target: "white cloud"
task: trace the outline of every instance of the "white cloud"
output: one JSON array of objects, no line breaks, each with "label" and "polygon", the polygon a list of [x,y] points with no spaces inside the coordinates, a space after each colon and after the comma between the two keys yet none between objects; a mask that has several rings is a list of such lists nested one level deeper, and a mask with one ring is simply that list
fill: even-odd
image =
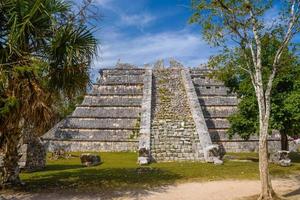
[{"label": "white cloud", "polygon": [[127,14],[121,14],[120,16],[122,25],[129,26],[135,26],[141,29],[148,25],[156,19],[156,17],[147,13],[143,13],[139,14],[135,14],[131,15]]},{"label": "white cloud", "polygon": [[152,63],[159,59],[166,59],[173,58],[177,59],[187,66],[197,66],[197,65],[207,61],[208,57],[215,52],[202,40],[200,35],[193,33],[186,29],[181,31],[169,32],[165,32],[154,34],[148,34],[133,38],[127,39],[122,37],[116,38],[112,41],[103,41],[102,45],[100,48],[99,57],[94,63],[95,68],[114,66],[119,58],[122,62],[128,62],[133,64],[140,65],[147,63]]}]

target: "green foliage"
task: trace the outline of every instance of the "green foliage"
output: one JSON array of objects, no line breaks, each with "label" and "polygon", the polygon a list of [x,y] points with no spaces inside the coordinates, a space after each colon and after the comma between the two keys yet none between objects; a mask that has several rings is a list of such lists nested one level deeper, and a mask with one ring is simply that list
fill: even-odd
[{"label": "green foliage", "polygon": [[[70,1],[56,0],[39,0],[35,1],[23,0],[5,0],[0,2],[0,13],[1,19],[0,28],[1,32],[0,37],[0,109],[3,111],[1,116],[0,131],[5,132],[9,132],[8,127],[18,127],[18,120],[25,119],[27,126],[39,127],[44,128],[51,123],[56,115],[64,116],[69,113],[77,101],[76,97],[82,95],[86,90],[87,85],[90,81],[89,76],[89,69],[91,61],[96,52],[97,41],[94,37],[91,29],[87,27],[86,21],[81,20],[83,11],[76,14],[74,5]],[[19,105],[18,109],[7,111],[11,104],[11,98]],[[4,126],[1,125],[8,121],[16,125]]]},{"label": "green foliage", "polygon": [[59,119],[62,119],[66,117],[72,113],[75,110],[76,106],[76,105],[81,104],[84,98],[84,94],[77,96],[74,98],[67,100],[67,99],[64,101],[58,101],[57,106],[57,111],[59,115]]},{"label": "green foliage", "polygon": [[12,110],[16,107],[18,107],[18,102],[16,98],[14,97],[10,97],[6,99],[0,99],[0,106],[1,104],[0,111],[0,118],[6,115],[10,112],[12,112]]}]

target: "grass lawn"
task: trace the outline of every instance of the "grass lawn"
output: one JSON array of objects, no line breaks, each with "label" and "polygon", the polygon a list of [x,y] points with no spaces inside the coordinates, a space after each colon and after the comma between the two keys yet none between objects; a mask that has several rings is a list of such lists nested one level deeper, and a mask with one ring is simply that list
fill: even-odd
[{"label": "grass lawn", "polygon": [[[48,159],[46,169],[42,171],[30,173],[23,172],[20,177],[26,184],[25,191],[32,191],[49,192],[58,190],[84,192],[99,192],[115,190],[132,189],[142,189],[191,180],[204,181],[226,179],[258,179],[258,165],[257,154],[253,153],[232,154],[226,154],[235,157],[235,161],[225,160],[224,164],[218,166],[206,163],[188,162],[183,162],[155,163],[141,167],[136,164],[137,158],[137,153],[99,153],[103,162],[101,165],[92,167],[83,167],[80,162],[79,153],[71,153],[76,157],[67,159],[53,160]],[[294,163],[291,167],[283,167],[272,165],[270,168],[272,176],[279,177],[289,176],[300,172],[300,154],[293,154],[292,159]]]}]

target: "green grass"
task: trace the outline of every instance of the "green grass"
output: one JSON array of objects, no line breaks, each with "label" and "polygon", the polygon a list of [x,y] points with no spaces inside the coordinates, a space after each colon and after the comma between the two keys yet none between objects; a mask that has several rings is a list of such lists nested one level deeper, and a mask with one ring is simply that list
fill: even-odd
[{"label": "green grass", "polygon": [[[212,164],[194,162],[184,162],[154,163],[150,165],[141,167],[136,164],[137,158],[137,153],[99,153],[103,162],[101,165],[92,167],[82,167],[80,162],[79,153],[71,153],[77,157],[68,159],[52,160],[48,160],[46,169],[42,171],[30,173],[23,172],[21,175],[22,180],[26,183],[26,187],[22,190],[31,191],[43,191],[48,192],[62,190],[91,192],[95,191],[99,192],[116,190],[131,189],[145,189],[163,185],[192,180],[202,181],[226,179],[258,179],[258,163],[256,154],[230,154],[230,156],[234,156],[236,161],[230,161],[225,159],[224,165],[217,166]],[[292,157],[295,162],[291,167],[283,167],[271,165],[270,169],[272,176],[280,177],[287,176],[300,172],[300,155],[295,153]],[[243,159],[252,160],[249,162],[238,162]]]}]

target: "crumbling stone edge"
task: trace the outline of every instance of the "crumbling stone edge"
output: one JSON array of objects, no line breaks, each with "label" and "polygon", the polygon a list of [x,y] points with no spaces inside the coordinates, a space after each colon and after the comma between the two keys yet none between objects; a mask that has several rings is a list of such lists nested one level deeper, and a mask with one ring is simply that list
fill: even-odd
[{"label": "crumbling stone edge", "polygon": [[144,76],[143,99],[142,97],[142,101],[141,116],[140,131],[139,136],[138,163],[142,165],[144,164],[148,164],[151,160],[150,139],[151,141],[151,111],[152,91],[152,69],[146,68]]},{"label": "crumbling stone edge", "polygon": [[203,151],[205,161],[208,162],[212,162],[215,164],[221,164],[223,163],[220,157],[218,145],[213,145],[212,142],[205,120],[200,103],[199,102],[198,97],[193,84],[190,73],[188,68],[184,68],[186,69],[182,69],[181,73],[183,81],[184,86],[187,94],[188,102],[196,128]]}]

